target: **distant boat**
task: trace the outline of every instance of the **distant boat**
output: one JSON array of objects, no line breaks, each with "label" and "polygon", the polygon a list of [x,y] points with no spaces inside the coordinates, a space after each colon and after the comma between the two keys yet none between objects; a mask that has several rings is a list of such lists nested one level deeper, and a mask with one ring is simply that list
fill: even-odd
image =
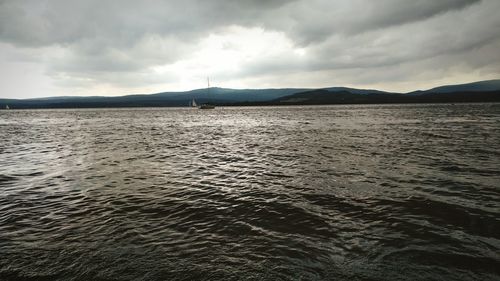
[{"label": "distant boat", "polygon": [[[199,106],[199,109],[214,109],[215,107],[215,105],[213,105],[208,102],[206,103],[204,103]],[[210,86],[209,79],[207,76],[207,97],[209,100],[210,96]]]},{"label": "distant boat", "polygon": [[7,104],[5,107],[6,110],[10,109],[10,108]]},{"label": "distant boat", "polygon": [[216,106],[206,103],[208,104],[201,104],[199,107],[199,109],[214,109],[215,107]]},{"label": "distant boat", "polygon": [[198,106],[194,98],[193,97],[192,101],[191,101],[189,106],[192,107],[198,107]]}]

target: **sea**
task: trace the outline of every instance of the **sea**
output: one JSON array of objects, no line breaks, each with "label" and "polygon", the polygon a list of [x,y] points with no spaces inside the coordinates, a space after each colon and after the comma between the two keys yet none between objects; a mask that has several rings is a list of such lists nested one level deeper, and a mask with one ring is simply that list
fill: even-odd
[{"label": "sea", "polygon": [[0,280],[333,280],[500,280],[500,103],[477,104],[352,105],[256,107],[221,107],[211,110],[179,108],[1,110],[0,115]]}]

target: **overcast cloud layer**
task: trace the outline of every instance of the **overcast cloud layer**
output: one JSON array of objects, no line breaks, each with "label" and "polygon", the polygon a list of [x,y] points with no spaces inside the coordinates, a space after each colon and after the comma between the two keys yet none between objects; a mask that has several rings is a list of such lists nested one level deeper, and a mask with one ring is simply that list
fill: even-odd
[{"label": "overcast cloud layer", "polygon": [[205,76],[210,76],[215,86],[241,88],[351,86],[396,91],[406,91],[429,88],[437,85],[500,78],[500,0],[296,0],[210,1],[194,0],[172,1],[110,1],[96,0],[78,1],[58,0],[46,1],[0,0],[0,97],[21,98],[64,95],[117,95],[193,89],[204,87]]}]

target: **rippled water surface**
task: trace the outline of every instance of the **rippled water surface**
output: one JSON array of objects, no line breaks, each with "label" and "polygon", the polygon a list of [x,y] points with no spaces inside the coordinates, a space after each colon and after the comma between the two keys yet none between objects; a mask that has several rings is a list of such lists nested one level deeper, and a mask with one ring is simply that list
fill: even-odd
[{"label": "rippled water surface", "polygon": [[419,105],[229,108],[210,110],[148,108],[142,109],[113,109],[0,111],[0,280],[500,280],[500,104],[462,104],[457,105]]}]

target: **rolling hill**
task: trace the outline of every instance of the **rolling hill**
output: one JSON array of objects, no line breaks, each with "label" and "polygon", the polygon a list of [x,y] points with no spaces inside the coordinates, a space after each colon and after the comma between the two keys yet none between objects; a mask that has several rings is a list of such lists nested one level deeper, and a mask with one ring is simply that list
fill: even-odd
[{"label": "rolling hill", "polygon": [[481,81],[470,83],[453,85],[449,85],[437,87],[428,90],[418,91],[407,93],[410,95],[418,95],[434,93],[445,93],[468,92],[487,92],[496,91],[500,90],[500,79],[495,80],[489,80]]}]

